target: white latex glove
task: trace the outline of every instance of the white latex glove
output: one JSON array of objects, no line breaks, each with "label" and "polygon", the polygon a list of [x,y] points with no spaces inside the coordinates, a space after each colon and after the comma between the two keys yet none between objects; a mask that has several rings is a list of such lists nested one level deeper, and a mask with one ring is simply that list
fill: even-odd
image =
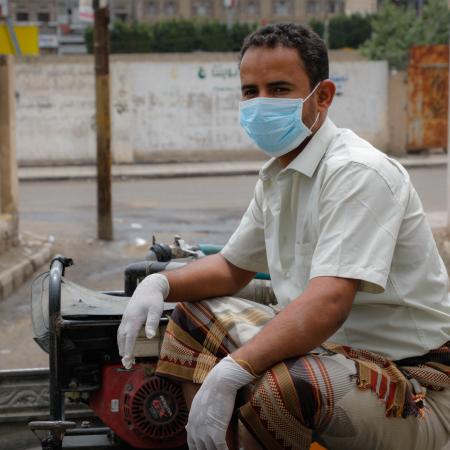
[{"label": "white latex glove", "polygon": [[130,369],[134,362],[134,349],[137,337],[141,327],[146,321],[145,330],[146,335],[149,339],[155,336],[164,307],[164,301],[167,297],[169,293],[169,284],[166,276],[159,274],[153,274],[148,276],[138,285],[131,298],[124,312],[121,323],[118,329],[117,338],[119,353],[122,357],[122,363],[126,369]]},{"label": "white latex glove", "polygon": [[253,381],[255,377],[233,360],[232,356],[227,356],[216,365],[207,376],[193,400],[186,428],[189,450],[228,450],[226,443],[226,432],[230,422],[234,408],[237,390]]}]

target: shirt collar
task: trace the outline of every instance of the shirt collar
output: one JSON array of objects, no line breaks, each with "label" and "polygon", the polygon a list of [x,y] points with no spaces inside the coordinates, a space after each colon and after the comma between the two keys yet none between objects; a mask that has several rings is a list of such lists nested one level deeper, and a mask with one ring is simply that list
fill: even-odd
[{"label": "shirt collar", "polygon": [[[309,177],[313,175],[321,160],[325,154],[331,142],[338,132],[338,129],[331,120],[327,117],[323,124],[313,136],[306,146],[302,151],[284,170],[293,169]],[[277,158],[272,158],[262,167],[259,173],[260,179],[264,181],[271,178],[282,170],[284,169]]]}]

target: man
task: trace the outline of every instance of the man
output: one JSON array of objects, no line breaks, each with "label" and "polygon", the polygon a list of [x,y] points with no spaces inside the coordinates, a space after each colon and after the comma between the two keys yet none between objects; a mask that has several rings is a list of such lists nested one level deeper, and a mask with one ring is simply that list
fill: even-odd
[{"label": "man", "polygon": [[[147,337],[153,336],[161,315],[164,300],[180,301],[167,328],[157,372],[182,381],[190,412],[187,428],[189,449],[238,449],[233,417],[238,390],[247,387],[243,406],[238,400],[239,416],[246,429],[241,447],[275,449],[308,449],[314,438],[331,449],[371,449],[438,450],[450,439],[450,304],[448,294],[448,278],[416,193],[404,168],[350,131],[337,128],[326,116],[336,90],[329,78],[327,50],[322,40],[307,28],[292,24],[267,25],[246,38],[241,53],[240,71],[242,92],[239,121],[249,135],[272,159],[262,168],[252,201],[241,222],[220,255],[206,257],[179,270],[149,276],[138,287],[127,308],[117,335],[124,366],[131,367],[136,334],[145,320]],[[256,272],[269,270],[278,305],[278,310],[231,296],[250,282]]]}]

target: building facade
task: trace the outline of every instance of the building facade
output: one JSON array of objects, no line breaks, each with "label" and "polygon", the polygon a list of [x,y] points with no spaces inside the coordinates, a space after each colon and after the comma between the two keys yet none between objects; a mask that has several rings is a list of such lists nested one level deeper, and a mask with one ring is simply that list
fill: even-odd
[{"label": "building facade", "polygon": [[[325,21],[336,15],[357,13],[364,14],[374,14],[386,0],[108,0],[112,22],[119,20],[130,22],[153,22],[177,19],[198,19],[215,20],[229,23],[234,22],[249,22],[261,24],[282,21],[294,21],[300,23],[307,23],[314,18]],[[88,24],[79,19],[79,0],[0,0],[3,4],[8,2],[8,14],[15,23],[29,23],[38,24],[40,33],[39,35],[41,52],[65,54],[86,52],[83,35],[84,31]],[[399,4],[421,9],[427,0],[394,0]]]},{"label": "building facade", "polygon": [[[234,0],[232,8],[226,8],[224,4],[229,3],[222,0],[109,0],[112,19],[132,20],[148,22],[171,19],[185,19],[202,18],[223,21],[229,20],[232,13],[232,19],[238,21],[264,23],[281,20],[293,20],[301,22],[307,22],[314,17],[321,19],[346,12],[346,3],[352,3],[351,10],[358,11],[358,4],[362,4],[361,11],[371,10],[365,3],[373,3],[369,0]],[[43,27],[64,23],[75,24],[79,23],[78,14],[78,0],[10,0],[9,15],[17,22],[34,22]]]},{"label": "building facade", "polygon": [[[337,14],[346,14],[359,13],[364,14],[376,12],[384,0],[233,0],[108,0],[112,18],[147,22],[171,19],[186,19],[201,18],[224,21],[229,20],[232,13],[232,20],[247,22],[267,23],[273,21],[292,20],[304,23],[312,18],[325,19]],[[9,0],[9,14],[16,22],[37,22],[43,27],[57,23],[78,24],[78,0]],[[407,5],[420,9],[427,0],[396,0],[396,3]],[[226,8],[224,4],[232,4],[233,8]]]}]

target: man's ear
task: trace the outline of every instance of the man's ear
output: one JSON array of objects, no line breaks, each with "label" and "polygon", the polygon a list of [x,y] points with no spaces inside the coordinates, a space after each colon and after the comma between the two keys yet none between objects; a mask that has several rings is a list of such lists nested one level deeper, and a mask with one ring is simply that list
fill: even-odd
[{"label": "man's ear", "polygon": [[318,103],[319,108],[328,109],[332,102],[336,91],[336,87],[333,81],[329,79],[322,81],[318,89],[317,97]]}]

